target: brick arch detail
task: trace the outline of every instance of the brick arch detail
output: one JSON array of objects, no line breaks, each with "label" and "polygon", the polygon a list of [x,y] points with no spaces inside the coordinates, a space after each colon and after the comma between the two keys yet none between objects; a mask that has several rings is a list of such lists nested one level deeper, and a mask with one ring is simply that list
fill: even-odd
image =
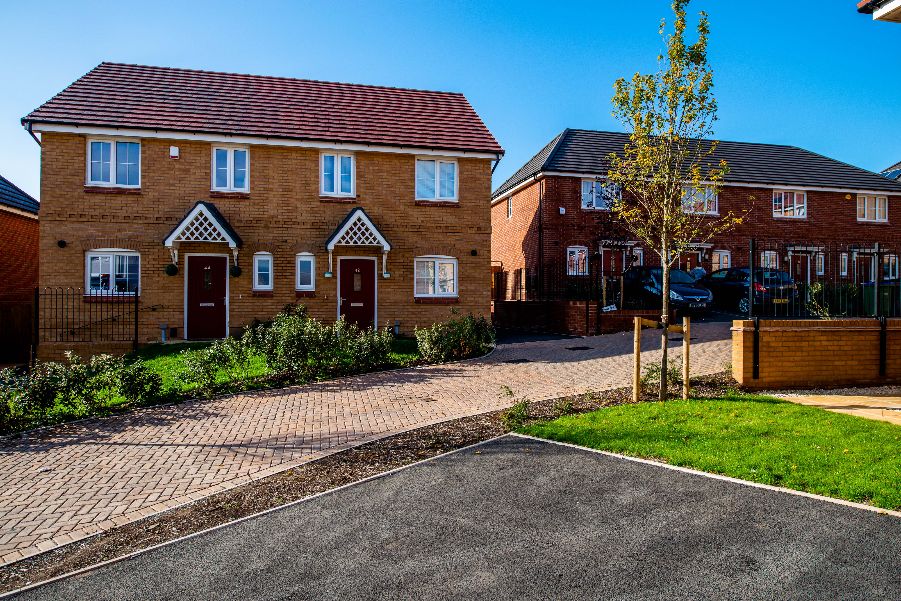
[{"label": "brick arch detail", "polygon": [[81,239],[79,243],[83,251],[87,251],[100,248],[117,248],[143,252],[151,250],[154,246],[159,246],[158,242],[143,238],[135,237],[98,237],[92,238]]}]

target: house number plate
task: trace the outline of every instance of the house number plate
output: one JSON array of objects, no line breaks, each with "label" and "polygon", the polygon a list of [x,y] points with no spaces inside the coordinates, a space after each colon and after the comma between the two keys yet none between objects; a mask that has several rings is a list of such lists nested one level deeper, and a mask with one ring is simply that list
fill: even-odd
[{"label": "house number plate", "polygon": [[199,306],[202,307],[214,307],[215,305],[215,303],[199,303]]}]

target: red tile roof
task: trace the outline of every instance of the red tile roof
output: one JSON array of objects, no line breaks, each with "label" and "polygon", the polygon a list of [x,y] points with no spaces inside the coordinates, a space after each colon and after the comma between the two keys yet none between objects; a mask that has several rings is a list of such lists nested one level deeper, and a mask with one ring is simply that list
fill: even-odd
[{"label": "red tile roof", "polygon": [[409,147],[499,153],[503,151],[463,94],[264,76],[236,74],[103,62],[24,118],[23,123],[44,123],[163,130]]}]

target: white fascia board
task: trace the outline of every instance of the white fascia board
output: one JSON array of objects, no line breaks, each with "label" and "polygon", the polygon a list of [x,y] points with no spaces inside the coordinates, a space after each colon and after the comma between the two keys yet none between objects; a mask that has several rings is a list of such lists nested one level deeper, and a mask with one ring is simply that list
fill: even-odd
[{"label": "white fascia board", "polygon": [[31,129],[35,132],[55,132],[102,136],[125,136],[141,138],[152,138],[172,140],[200,141],[216,143],[247,145],[263,145],[353,151],[367,151],[403,154],[490,159],[498,161],[502,153],[491,153],[468,151],[435,149],[369,144],[298,140],[282,138],[183,132],[168,130],[157,130],[36,123]]},{"label": "white fascia board", "polygon": [[31,218],[37,220],[39,219],[39,215],[13,207],[11,207],[6,205],[0,204],[0,211],[5,211],[17,215],[24,217]]},{"label": "white fascia board", "polygon": [[896,22],[901,22],[901,0],[892,0],[873,11],[873,19],[878,20]]}]

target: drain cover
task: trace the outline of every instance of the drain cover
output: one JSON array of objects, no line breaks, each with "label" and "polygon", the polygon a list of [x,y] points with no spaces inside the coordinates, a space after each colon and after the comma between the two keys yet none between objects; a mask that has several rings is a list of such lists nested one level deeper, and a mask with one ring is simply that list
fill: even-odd
[{"label": "drain cover", "polygon": [[504,363],[511,364],[515,364],[528,363],[532,361],[529,359],[521,358],[519,359],[515,359],[505,360]]},{"label": "drain cover", "polygon": [[571,347],[566,347],[566,350],[573,351],[580,351],[593,350],[593,347],[585,346],[575,346]]}]

